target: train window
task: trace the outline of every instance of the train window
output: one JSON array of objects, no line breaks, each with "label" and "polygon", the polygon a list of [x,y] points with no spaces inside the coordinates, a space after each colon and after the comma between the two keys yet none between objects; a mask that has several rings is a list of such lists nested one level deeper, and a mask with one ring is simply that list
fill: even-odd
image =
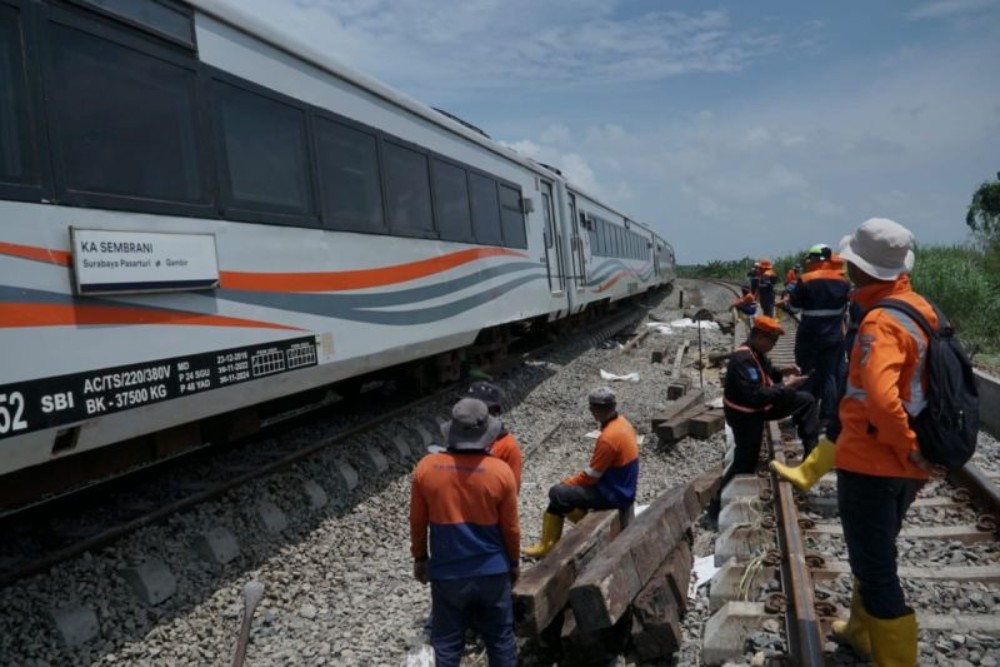
[{"label": "train window", "polygon": [[500,245],[502,241],[500,215],[496,181],[490,178],[478,174],[470,173],[470,187],[472,199],[474,233],[477,242],[490,245]]},{"label": "train window", "polygon": [[436,224],[442,239],[454,241],[472,242],[473,238],[469,190],[466,169],[436,159],[432,161],[433,168],[432,175]]},{"label": "train window", "polygon": [[111,42],[112,31],[104,30],[109,39],[68,25],[52,22],[50,37],[52,52],[47,88],[53,99],[51,107],[58,164],[63,173],[67,199],[90,201],[89,195],[120,197],[186,204],[207,203],[208,195],[199,154],[199,121],[196,95],[197,75],[194,62],[160,53],[160,49],[148,48],[127,37]]},{"label": "train window", "polygon": [[153,31],[189,47],[194,47],[193,11],[168,0],[76,0],[79,2],[97,7],[115,16],[125,19],[129,22]]},{"label": "train window", "polygon": [[524,216],[521,207],[521,193],[517,189],[501,184],[499,188],[500,194],[501,220],[504,242],[507,247],[527,249],[527,243]]},{"label": "train window", "polygon": [[312,214],[314,209],[307,146],[305,114],[302,109],[240,87],[216,80],[214,86],[222,137],[221,166],[227,209],[307,215]]},{"label": "train window", "polygon": [[434,231],[427,155],[391,142],[386,141],[384,145],[385,165],[389,224],[394,234],[434,237]]},{"label": "train window", "polygon": [[384,232],[386,228],[384,217],[376,136],[340,123],[317,117],[315,126],[319,171],[319,186],[322,202],[323,216],[326,226],[336,229],[370,232]]},{"label": "train window", "polygon": [[36,181],[34,162],[28,127],[27,89],[24,77],[24,63],[19,14],[17,10],[5,5],[0,5],[0,182],[24,184]]}]

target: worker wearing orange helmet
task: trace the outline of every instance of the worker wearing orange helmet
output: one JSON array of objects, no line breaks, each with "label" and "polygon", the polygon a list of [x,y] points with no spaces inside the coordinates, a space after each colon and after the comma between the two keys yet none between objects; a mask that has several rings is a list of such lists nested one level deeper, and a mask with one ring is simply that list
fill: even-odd
[{"label": "worker wearing orange helmet", "polygon": [[759,263],[760,267],[760,276],[757,291],[758,300],[761,306],[762,313],[768,317],[774,317],[775,301],[775,292],[778,281],[778,277],[773,268],[772,262],[768,259],[761,259]]},{"label": "worker wearing orange helmet", "polygon": [[818,438],[819,431],[815,400],[812,395],[799,389],[807,379],[795,364],[779,367],[773,366],[767,356],[784,330],[776,320],[767,316],[758,316],[755,321],[747,341],[735,350],[730,357],[726,373],[723,402],[726,421],[733,432],[735,443],[735,456],[732,464],[723,477],[722,487],[738,474],[753,474],[757,466],[765,422],[791,416],[804,443],[811,447]]}]

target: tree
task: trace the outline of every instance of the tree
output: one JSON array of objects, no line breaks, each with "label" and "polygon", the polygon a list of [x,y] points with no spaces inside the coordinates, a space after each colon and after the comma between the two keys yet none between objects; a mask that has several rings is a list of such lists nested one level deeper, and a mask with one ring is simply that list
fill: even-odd
[{"label": "tree", "polygon": [[983,182],[973,195],[966,217],[966,223],[976,234],[989,245],[1000,238],[1000,172],[998,172],[998,180],[994,182]]}]

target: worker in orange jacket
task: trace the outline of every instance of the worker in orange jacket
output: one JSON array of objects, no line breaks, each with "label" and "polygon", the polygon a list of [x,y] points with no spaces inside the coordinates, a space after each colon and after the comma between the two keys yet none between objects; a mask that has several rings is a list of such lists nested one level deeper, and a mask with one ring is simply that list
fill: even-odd
[{"label": "worker in orange jacket", "polygon": [[735,300],[730,304],[730,308],[734,308],[746,318],[748,327],[752,326],[755,317],[757,312],[757,305],[754,295],[750,289],[749,285],[745,284],[741,286],[742,296]]},{"label": "worker in orange jacket", "polygon": [[618,414],[615,394],[608,387],[600,387],[590,392],[588,399],[591,414],[602,427],[588,465],[585,469],[549,489],[549,505],[543,518],[543,532],[539,543],[524,550],[526,556],[537,558],[547,555],[561,537],[565,517],[578,521],[588,510],[628,508],[635,500],[639,470],[638,447],[635,430],[625,417]]},{"label": "worker in orange jacket", "polygon": [[855,579],[849,621],[834,623],[834,637],[863,654],[871,653],[876,665],[913,667],[917,662],[917,622],[913,610],[907,607],[897,571],[896,539],[907,511],[932,469],[921,455],[908,419],[921,411],[926,401],[925,356],[928,342],[920,327],[905,314],[886,308],[871,308],[886,297],[905,301],[919,311],[934,328],[939,324],[933,307],[911,287],[907,272],[912,265],[913,234],[903,226],[889,219],[873,218],[861,224],[840,253],[848,263],[848,275],[857,288],[851,297],[864,312],[850,356],[846,390],[838,410],[842,429],[837,439],[835,462],[838,473],[838,504],[852,572]]},{"label": "worker in orange jacket", "polygon": [[[521,486],[523,463],[523,453],[516,438],[508,431],[506,426],[501,420],[501,430],[496,440],[486,450],[492,455],[507,463],[514,475],[518,492]],[[491,415],[499,419],[503,411],[503,393],[498,386],[488,381],[478,381],[471,384],[466,393],[467,397],[483,401],[487,406]]]},{"label": "worker in orange jacket", "polygon": [[451,420],[442,429],[448,449],[426,455],[414,470],[411,491],[410,514],[411,554],[414,558],[413,573],[418,582],[431,584],[432,604],[431,640],[437,665],[459,667],[468,627],[472,626],[485,641],[490,664],[513,667],[517,664],[511,587],[519,575],[519,527],[516,484],[510,467],[485,451],[496,439],[502,426],[482,401],[465,397],[454,405]]},{"label": "worker in orange jacket", "polygon": [[759,263],[760,267],[760,273],[759,282],[757,288],[757,299],[760,304],[763,315],[770,317],[774,317],[775,302],[775,292],[778,281],[778,277],[773,268],[772,262],[767,259],[761,259]]}]

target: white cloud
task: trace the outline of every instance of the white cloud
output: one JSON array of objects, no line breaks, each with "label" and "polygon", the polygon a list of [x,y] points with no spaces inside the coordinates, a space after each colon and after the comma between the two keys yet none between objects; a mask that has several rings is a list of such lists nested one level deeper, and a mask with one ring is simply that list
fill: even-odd
[{"label": "white cloud", "polygon": [[924,3],[909,12],[906,17],[911,20],[943,19],[980,12],[996,6],[996,0],[936,0],[932,2]]},{"label": "white cloud", "polygon": [[[280,21],[302,40],[411,94],[443,96],[459,82],[465,90],[502,90],[544,87],[579,90],[594,85],[656,80],[694,72],[735,72],[777,48],[779,38],[735,27],[725,11],[709,10],[690,12],[653,10],[623,19],[614,14],[623,1],[577,0],[466,0],[460,3],[436,3],[423,0],[295,0],[299,10]],[[266,17],[274,15],[274,0],[239,0],[239,4],[254,13]]]}]

